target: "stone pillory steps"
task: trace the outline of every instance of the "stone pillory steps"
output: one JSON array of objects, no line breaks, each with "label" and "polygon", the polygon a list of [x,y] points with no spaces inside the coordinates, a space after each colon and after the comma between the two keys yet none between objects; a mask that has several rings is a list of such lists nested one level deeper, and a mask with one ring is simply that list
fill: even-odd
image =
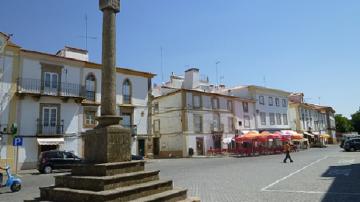
[{"label": "stone pillory steps", "polygon": [[86,164],[74,166],[70,174],[55,176],[55,185],[50,187],[44,187],[40,188],[40,198],[32,201],[50,201],[83,202],[87,201],[91,202],[104,201],[136,201],[140,202],[151,201],[165,201],[174,202],[172,201],[196,202],[201,200],[194,198],[187,198],[187,189],[173,188],[173,184],[171,180],[159,180],[159,171],[144,171],[144,161],[130,161],[128,162],[123,162],[96,164]]}]

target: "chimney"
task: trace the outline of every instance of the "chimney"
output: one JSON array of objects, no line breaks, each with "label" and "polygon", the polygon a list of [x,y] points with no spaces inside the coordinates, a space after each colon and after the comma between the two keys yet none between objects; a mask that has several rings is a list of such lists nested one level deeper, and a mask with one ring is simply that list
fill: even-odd
[{"label": "chimney", "polygon": [[59,50],[56,54],[57,56],[61,56],[62,57],[75,59],[85,61],[89,61],[89,58],[88,51],[83,49],[75,48],[66,46],[61,50]]},{"label": "chimney", "polygon": [[195,68],[191,68],[185,71],[185,78],[183,84],[183,88],[190,89],[194,89],[200,86],[200,80],[199,69]]},{"label": "chimney", "polygon": [[304,94],[302,93],[292,93],[289,97],[289,101],[296,103],[304,103]]}]

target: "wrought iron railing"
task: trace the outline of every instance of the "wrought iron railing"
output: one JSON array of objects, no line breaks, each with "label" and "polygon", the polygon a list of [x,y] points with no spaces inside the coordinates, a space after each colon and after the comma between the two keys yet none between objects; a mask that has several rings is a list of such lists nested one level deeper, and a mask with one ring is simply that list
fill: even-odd
[{"label": "wrought iron railing", "polygon": [[38,119],[37,120],[37,134],[40,135],[59,135],[64,134],[64,120],[59,121],[61,122],[53,123],[44,123],[42,120]]},{"label": "wrought iron railing", "polygon": [[214,132],[223,132],[224,130],[224,124],[214,124],[214,123],[210,125],[211,131]]},{"label": "wrought iron railing", "polygon": [[131,104],[131,96],[129,95],[123,95],[123,104]]},{"label": "wrought iron railing", "polygon": [[44,82],[40,79],[22,78],[18,78],[17,83],[17,92],[20,93],[31,93],[36,94],[51,95],[55,96],[76,97],[83,97],[83,87],[79,84],[67,83],[59,82],[55,84],[57,85],[51,85],[50,87],[46,86]]}]

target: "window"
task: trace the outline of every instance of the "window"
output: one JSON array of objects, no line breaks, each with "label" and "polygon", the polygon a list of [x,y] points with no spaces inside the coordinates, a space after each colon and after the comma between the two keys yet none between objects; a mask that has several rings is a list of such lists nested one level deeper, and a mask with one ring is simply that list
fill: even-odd
[{"label": "window", "polygon": [[201,108],[201,99],[199,95],[194,95],[193,98],[193,107],[196,108]]},{"label": "window", "polygon": [[275,98],[275,102],[276,106],[280,106],[280,102],[279,98]]},{"label": "window", "polygon": [[288,125],[288,121],[287,114],[283,114],[283,121],[284,125]]},{"label": "window", "polygon": [[242,124],[242,121],[238,121],[238,124],[241,128]]},{"label": "window", "polygon": [[265,104],[264,101],[264,96],[259,96],[259,104],[260,104],[264,105]]},{"label": "window", "polygon": [[154,132],[160,132],[160,120],[154,120],[153,124],[153,128]]},{"label": "window", "polygon": [[96,81],[95,76],[91,73],[87,75],[85,82],[86,98],[88,100],[95,101],[95,92],[96,84],[95,86]]},{"label": "window", "polygon": [[202,131],[202,117],[199,115],[194,115],[194,132],[201,133]]},{"label": "window", "polygon": [[233,132],[235,130],[234,126],[234,122],[232,121],[234,121],[232,117],[228,117],[228,132]]},{"label": "window", "polygon": [[160,103],[156,102],[154,104],[154,113],[159,113],[159,104]]},{"label": "window", "polygon": [[129,80],[130,79],[125,79],[123,83],[122,93],[123,95],[123,104],[131,104],[131,84]]},{"label": "window", "polygon": [[286,99],[282,99],[282,105],[283,107],[287,107],[287,100]]},{"label": "window", "polygon": [[261,125],[266,125],[266,113],[264,112],[260,112]]},{"label": "window", "polygon": [[38,121],[38,131],[36,131],[40,134],[48,135],[61,134],[63,133],[62,126],[62,122],[60,119],[60,105],[58,104],[45,104],[41,103],[40,106],[40,118]]},{"label": "window", "polygon": [[43,83],[44,89],[44,93],[49,94],[56,94],[58,91],[58,81],[59,83],[58,77],[58,73],[50,72],[44,72],[44,79]]},{"label": "window", "polygon": [[273,113],[269,113],[270,123],[270,125],[275,125],[275,114]]},{"label": "window", "polygon": [[233,103],[230,99],[229,101],[228,99],[227,106],[228,111],[231,111],[232,112],[233,107]]},{"label": "window", "polygon": [[220,127],[220,115],[218,114],[214,114],[213,117],[213,124],[212,122],[213,128],[219,129]]},{"label": "window", "polygon": [[219,100],[217,98],[213,98],[212,101],[212,108],[215,109],[219,109]]},{"label": "window", "polygon": [[276,115],[276,119],[277,125],[281,125],[282,124],[281,115],[282,114],[278,113]]},{"label": "window", "polygon": [[244,117],[244,127],[246,128],[250,128],[250,117],[246,115]]},{"label": "window", "polygon": [[84,123],[84,127],[94,127],[96,124],[96,111],[94,110],[84,110],[85,119]]},{"label": "window", "polygon": [[248,103],[246,102],[241,103],[243,104],[243,110],[246,114],[247,113],[249,112],[248,107]]},{"label": "window", "polygon": [[269,106],[273,106],[273,97],[269,97]]},{"label": "window", "polygon": [[121,122],[123,127],[130,129],[133,127],[132,120],[132,113],[126,112],[121,112],[120,115],[121,113],[121,118],[122,118]]}]

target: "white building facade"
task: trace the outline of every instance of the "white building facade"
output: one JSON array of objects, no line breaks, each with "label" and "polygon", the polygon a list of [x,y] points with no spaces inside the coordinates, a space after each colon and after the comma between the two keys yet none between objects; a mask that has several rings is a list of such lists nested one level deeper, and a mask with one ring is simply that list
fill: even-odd
[{"label": "white building facade", "polygon": [[243,130],[253,130],[255,127],[254,110],[254,100],[248,99],[242,99],[238,97],[216,93],[211,90],[213,87],[205,80],[200,79],[198,69],[193,68],[185,71],[185,78],[172,75],[170,81],[163,86],[156,88],[153,93],[155,96],[152,103],[153,109],[152,114],[153,134],[158,143],[154,144],[154,155],[161,157],[184,157],[189,155],[193,149],[194,155],[206,155],[210,149],[223,149],[229,147],[233,138]]},{"label": "white building facade", "polygon": [[[12,111],[6,115],[6,108],[0,117],[11,117],[6,120],[2,118],[2,125],[17,124],[18,128],[18,136],[23,137],[23,146],[19,147],[17,157],[10,155],[3,155],[8,159],[16,159],[19,169],[35,168],[40,152],[55,149],[71,151],[82,157],[82,136],[86,130],[91,129],[97,125],[96,117],[100,115],[101,85],[101,65],[87,61],[88,59],[87,51],[70,47],[66,47],[55,55],[17,48],[17,54],[10,57],[18,63],[5,62],[12,67],[6,68],[13,71],[9,81],[14,96],[10,99],[13,107],[8,110]],[[149,120],[148,113],[149,91],[153,74],[129,69],[117,68],[116,83],[116,98],[118,115],[123,116],[122,124],[131,129],[133,137],[132,154],[145,155],[149,139],[148,132],[148,124]],[[2,141],[2,150],[16,150],[8,142]]]},{"label": "white building facade", "polygon": [[268,88],[257,86],[244,86],[233,88],[226,90],[229,94],[239,97],[252,99],[256,100],[256,104],[254,106],[255,125],[256,129],[260,131],[271,131],[289,130],[290,128],[289,118],[288,103],[288,97],[290,93],[281,90]]}]

